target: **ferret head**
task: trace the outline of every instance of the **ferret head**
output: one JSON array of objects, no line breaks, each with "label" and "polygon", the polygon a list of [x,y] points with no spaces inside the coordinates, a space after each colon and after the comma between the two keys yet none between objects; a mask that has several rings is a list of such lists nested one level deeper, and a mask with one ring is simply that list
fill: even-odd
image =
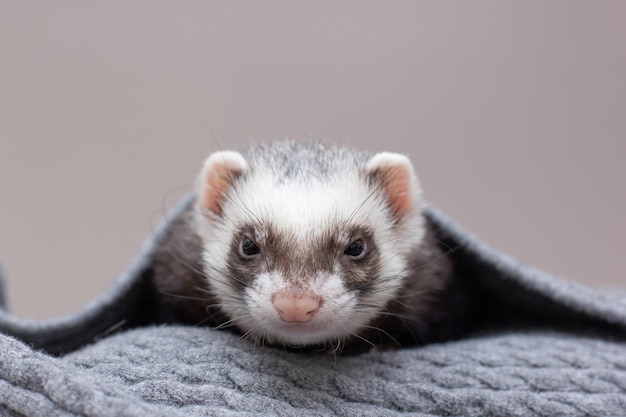
[{"label": "ferret head", "polygon": [[264,342],[294,345],[340,344],[351,337],[357,337],[398,293],[407,273],[407,261],[412,251],[418,250],[424,235],[424,223],[420,207],[421,191],[410,161],[403,155],[385,152],[372,155],[324,145],[287,142],[252,147],[244,154],[228,151],[214,153],[208,157],[198,181],[197,218],[199,234],[203,243],[203,260],[210,287],[226,315],[245,335]]}]

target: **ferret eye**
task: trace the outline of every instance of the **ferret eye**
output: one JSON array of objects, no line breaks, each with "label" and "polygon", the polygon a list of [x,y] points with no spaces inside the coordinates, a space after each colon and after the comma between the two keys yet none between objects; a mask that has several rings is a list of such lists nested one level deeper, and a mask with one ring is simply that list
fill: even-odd
[{"label": "ferret eye", "polygon": [[346,249],[345,248],[344,254],[350,257],[357,259],[359,259],[363,257],[365,250],[365,246],[364,242],[360,239],[353,241]]},{"label": "ferret eye", "polygon": [[240,254],[245,257],[251,257],[256,255],[260,253],[260,249],[254,241],[247,237],[245,237],[242,241],[240,245]]}]

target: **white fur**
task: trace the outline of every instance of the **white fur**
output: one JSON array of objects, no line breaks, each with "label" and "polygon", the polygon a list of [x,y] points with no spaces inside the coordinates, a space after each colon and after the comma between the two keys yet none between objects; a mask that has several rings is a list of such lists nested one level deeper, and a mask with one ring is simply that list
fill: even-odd
[{"label": "white fur", "polygon": [[[359,323],[354,323],[354,317],[350,312],[356,303],[356,298],[346,291],[340,277],[334,273],[326,276],[318,276],[307,286],[325,301],[310,322],[304,323],[286,323],[281,320],[271,301],[273,294],[278,290],[286,287],[284,277],[274,272],[259,275],[252,286],[246,289],[247,306],[255,320],[253,325],[267,330],[266,336],[270,342],[277,341],[293,345],[313,344],[342,339],[347,331],[353,331],[355,324],[365,324],[366,320],[360,320]],[[252,328],[244,328],[242,330],[247,331]]]},{"label": "white fur", "polygon": [[[278,184],[270,171],[263,170],[240,181],[236,189],[229,193],[223,208],[223,218],[214,222],[202,215],[198,216],[200,235],[204,243],[204,261],[210,270],[211,284],[222,303],[222,307],[244,332],[250,332],[258,337],[289,344],[310,344],[341,340],[358,331],[380,312],[387,302],[396,296],[406,274],[408,253],[420,245],[424,231],[419,201],[420,191],[416,178],[413,182],[414,213],[406,217],[399,227],[394,228],[386,209],[384,192],[371,195],[372,190],[362,176],[364,172],[349,168],[328,179],[311,179],[288,181]],[[225,271],[234,231],[241,225],[250,223],[273,226],[295,238],[294,253],[305,253],[311,242],[328,232],[338,232],[345,223],[365,225],[372,229],[376,245],[382,255],[380,277],[390,278],[381,281],[378,288],[366,299],[358,300],[355,293],[347,290],[338,273],[304,277],[300,285],[320,296],[324,302],[312,320],[306,323],[283,323],[271,301],[273,293],[290,286],[292,281],[275,271],[265,271],[246,289],[244,297],[228,283],[232,278],[213,271]],[[369,170],[390,164],[408,169],[414,179],[413,170],[408,158],[398,154],[380,153],[371,158],[365,168]],[[245,170],[249,167],[242,156],[235,152],[223,152],[222,159]],[[369,311],[354,310],[357,303],[374,305]],[[219,162],[219,156],[212,155],[204,166]],[[238,304],[233,299],[242,300]]]}]

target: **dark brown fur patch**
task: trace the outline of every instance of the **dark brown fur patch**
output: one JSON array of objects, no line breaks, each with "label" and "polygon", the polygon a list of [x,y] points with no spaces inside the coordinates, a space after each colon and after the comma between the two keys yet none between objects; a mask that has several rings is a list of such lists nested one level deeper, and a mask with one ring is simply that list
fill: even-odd
[{"label": "dark brown fur patch", "polygon": [[174,223],[169,234],[163,239],[155,256],[153,263],[154,286],[158,303],[158,311],[159,321],[168,322],[184,322],[197,325],[202,324],[212,326],[216,326],[225,321],[225,317],[216,306],[217,302],[208,285],[208,273],[203,266],[201,257],[202,251],[202,242],[194,230],[193,211],[192,206]]},{"label": "dark brown fur patch", "polygon": [[380,253],[372,232],[370,229],[361,227],[352,227],[347,232],[342,247],[342,251],[346,249],[343,247],[348,245],[358,239],[363,239],[365,246],[365,253],[362,259],[353,259],[348,256],[339,256],[339,261],[341,265],[341,274],[343,282],[349,290],[358,291],[361,296],[370,294],[376,285],[376,281],[380,275]]},{"label": "dark brown fur patch", "polygon": [[[228,278],[233,288],[241,292],[244,288],[252,283],[255,277],[263,271],[265,264],[264,259],[266,255],[264,249],[263,241],[259,239],[259,235],[252,226],[243,226],[233,237],[230,246],[229,255],[227,261],[227,270]],[[261,253],[257,256],[247,258],[240,255],[240,247],[242,240],[247,237],[251,239],[261,248]]]},{"label": "dark brown fur patch", "polygon": [[[263,271],[278,273],[295,287],[306,287],[309,281],[322,274],[332,274],[338,271],[347,289],[366,294],[370,293],[375,287],[374,279],[379,276],[380,266],[380,255],[372,234],[371,230],[361,227],[352,227],[338,235],[337,228],[331,228],[304,241],[297,241],[294,233],[283,232],[271,226],[262,231],[247,224],[233,238],[228,263],[228,269],[233,280],[232,286],[241,291],[248,285]],[[347,246],[357,239],[362,239],[365,243],[365,256],[361,259],[353,259],[343,253]],[[249,258],[241,256],[239,248],[244,237],[250,237],[259,247],[261,251],[259,255]]]}]

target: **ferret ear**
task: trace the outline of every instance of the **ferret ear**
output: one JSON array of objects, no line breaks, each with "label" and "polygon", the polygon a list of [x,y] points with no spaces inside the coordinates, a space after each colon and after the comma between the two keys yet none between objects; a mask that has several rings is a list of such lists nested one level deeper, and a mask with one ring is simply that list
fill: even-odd
[{"label": "ferret ear", "polygon": [[400,154],[387,152],[382,152],[373,156],[366,165],[366,171],[375,184],[379,184],[386,194],[388,205],[395,220],[399,221],[418,204],[421,196],[421,189],[410,160],[405,156]]},{"label": "ferret ear", "polygon": [[240,153],[232,151],[222,151],[211,154],[205,161],[198,183],[198,203],[201,209],[205,213],[213,213],[219,216],[222,214],[222,208],[227,191],[231,188],[236,179],[242,175],[247,169],[248,165],[245,159]]}]

